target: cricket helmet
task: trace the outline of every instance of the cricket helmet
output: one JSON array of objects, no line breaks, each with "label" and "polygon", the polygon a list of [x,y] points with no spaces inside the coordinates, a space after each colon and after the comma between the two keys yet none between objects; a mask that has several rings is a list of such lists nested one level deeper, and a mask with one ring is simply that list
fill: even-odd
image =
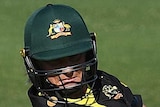
[{"label": "cricket helmet", "polygon": [[46,82],[46,78],[54,73],[61,74],[62,69],[66,68],[62,68],[50,70],[44,70],[38,69],[36,68],[33,60],[46,61],[57,59],[82,53],[86,53],[86,62],[81,64],[78,64],[71,66],[76,71],[77,69],[86,68],[88,67],[90,69],[84,71],[84,76],[81,83],[80,82],[77,86],[93,83],[96,79],[97,77],[96,73],[97,67],[97,61],[95,47],[96,47],[95,42],[95,37],[94,33],[89,33],[87,28],[82,18],[78,12],[74,9],[68,6],[62,5],[55,5],[49,4],[39,9],[32,14],[29,18],[26,24],[24,34],[24,49],[21,50],[21,55],[23,56],[25,65],[27,70],[27,73],[30,79],[33,84],[37,89],[37,90],[45,92],[50,91],[57,91],[62,90],[50,83]]}]

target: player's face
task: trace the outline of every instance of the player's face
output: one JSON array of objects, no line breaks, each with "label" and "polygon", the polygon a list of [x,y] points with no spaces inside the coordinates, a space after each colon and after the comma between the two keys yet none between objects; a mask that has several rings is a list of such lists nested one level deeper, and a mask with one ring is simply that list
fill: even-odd
[{"label": "player's face", "polygon": [[62,69],[62,73],[58,75],[50,76],[47,78],[49,81],[51,83],[59,87],[60,88],[64,88],[64,87],[66,88],[73,87],[77,85],[77,83],[81,82],[82,78],[82,71],[85,69],[79,69],[75,71],[74,70],[74,69],[69,66],[71,66],[85,62],[85,54],[80,54],[72,56],[59,59],[51,61],[48,61],[42,64],[41,64],[43,68],[43,69],[48,70],[50,70],[60,68],[67,68],[63,70]]}]

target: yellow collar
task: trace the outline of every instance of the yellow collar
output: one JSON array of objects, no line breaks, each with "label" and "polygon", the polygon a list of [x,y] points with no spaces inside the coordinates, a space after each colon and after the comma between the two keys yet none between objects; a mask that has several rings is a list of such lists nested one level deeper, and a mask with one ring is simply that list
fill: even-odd
[{"label": "yellow collar", "polygon": [[84,98],[73,99],[67,98],[68,102],[73,103],[80,105],[83,105],[93,107],[106,107],[97,103],[91,90],[92,89],[87,88],[86,95],[85,94]]}]

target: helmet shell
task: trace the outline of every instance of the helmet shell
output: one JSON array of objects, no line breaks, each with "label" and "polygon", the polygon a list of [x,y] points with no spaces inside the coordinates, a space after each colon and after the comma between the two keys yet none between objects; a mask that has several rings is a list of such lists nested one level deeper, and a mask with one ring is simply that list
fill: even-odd
[{"label": "helmet shell", "polygon": [[93,48],[92,44],[92,40],[89,33],[87,28],[82,18],[78,12],[74,9],[68,6],[62,5],[54,5],[50,4],[46,6],[42,8],[41,8],[33,13],[28,20],[25,27],[24,36],[25,48],[29,50],[28,56],[38,60],[51,60],[73,55],[80,53],[82,53],[92,49]]}]

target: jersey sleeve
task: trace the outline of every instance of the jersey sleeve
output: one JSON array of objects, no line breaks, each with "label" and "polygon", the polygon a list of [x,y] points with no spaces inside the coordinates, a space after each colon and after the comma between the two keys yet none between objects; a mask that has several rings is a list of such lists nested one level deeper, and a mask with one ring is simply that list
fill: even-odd
[{"label": "jersey sleeve", "polygon": [[96,97],[97,95],[97,102],[107,106],[108,107],[142,107],[142,100],[140,96],[141,95],[134,95],[128,86],[123,83],[119,81],[119,79],[114,76],[102,71],[97,71],[97,74],[99,78],[98,79],[95,84],[95,88],[94,86],[95,92],[94,91]]}]

